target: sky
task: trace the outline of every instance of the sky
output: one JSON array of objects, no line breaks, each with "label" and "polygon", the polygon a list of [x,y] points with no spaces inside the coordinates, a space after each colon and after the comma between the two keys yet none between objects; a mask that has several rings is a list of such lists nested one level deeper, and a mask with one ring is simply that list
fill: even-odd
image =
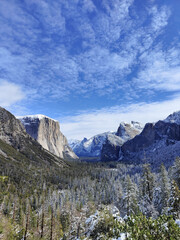
[{"label": "sky", "polygon": [[180,109],[180,0],[60,0],[0,0],[0,105],[18,116],[33,114],[43,114],[55,119],[59,120],[61,130],[68,139],[77,139],[88,138],[96,134],[109,131],[116,131],[120,122],[124,121],[128,122],[132,120],[144,123],[166,118],[171,113]]}]

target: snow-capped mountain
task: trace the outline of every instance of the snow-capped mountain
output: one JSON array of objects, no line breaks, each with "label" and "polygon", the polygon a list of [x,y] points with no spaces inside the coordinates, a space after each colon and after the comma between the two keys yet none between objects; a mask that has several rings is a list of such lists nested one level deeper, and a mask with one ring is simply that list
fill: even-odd
[{"label": "snow-capped mountain", "polygon": [[169,115],[164,121],[164,122],[175,123],[180,125],[180,111],[176,111],[178,112],[174,112],[174,113]]},{"label": "snow-capped mountain", "polygon": [[[77,156],[82,157],[99,157],[103,154],[103,161],[106,155],[107,159],[108,158],[113,156],[114,159],[114,149],[116,150],[116,154],[119,154],[118,150],[121,145],[125,142],[141,132],[142,128],[141,124],[138,122],[133,121],[130,123],[121,122],[117,131],[118,132],[107,132],[100,134],[94,136],[89,139],[85,138],[81,141],[77,140],[70,140],[69,143],[70,146],[76,154]],[[105,142],[106,146],[104,147]],[[103,148],[103,153],[102,151]]]},{"label": "snow-capped mountain", "polygon": [[116,161],[119,155],[120,147],[127,141],[133,138],[141,132],[143,128],[141,123],[133,121],[129,122],[131,123],[121,122],[115,135],[116,136],[111,137],[107,137],[102,147],[101,154],[101,160],[104,161]]},{"label": "snow-capped mountain", "polygon": [[69,143],[70,147],[71,147],[77,156],[81,157],[85,156],[86,157],[99,157],[101,153],[102,146],[104,143],[107,137],[111,136],[115,136],[115,133],[111,132],[104,132],[106,133],[99,134],[94,136],[89,139],[85,138],[81,141],[77,140],[70,140]]},{"label": "snow-capped mountain", "polygon": [[159,166],[163,162],[166,166],[170,166],[172,164],[176,157],[180,156],[180,110],[168,116],[165,120],[161,120],[155,123],[147,123],[141,133],[130,140],[124,143],[121,148],[119,154],[119,160],[126,162],[134,162],[139,163],[146,162],[153,163],[153,166]]},{"label": "snow-capped mountain", "polygon": [[81,140],[74,139],[70,139],[69,138],[68,143],[72,150],[73,149],[77,147],[75,146],[78,146],[80,144]]},{"label": "snow-capped mountain", "polygon": [[131,123],[121,122],[120,124],[116,134],[117,136],[121,137],[124,142],[130,139],[131,139],[141,132],[143,128],[143,125],[141,123],[133,121],[129,122]]},{"label": "snow-capped mountain", "polygon": [[21,117],[17,117],[25,127],[26,131],[29,135],[40,143],[45,149],[58,156],[58,157],[72,159],[78,159],[78,158],[69,146],[66,138],[62,133],[60,130],[60,126],[58,121],[55,120],[44,115],[39,114],[37,115],[29,115]]}]

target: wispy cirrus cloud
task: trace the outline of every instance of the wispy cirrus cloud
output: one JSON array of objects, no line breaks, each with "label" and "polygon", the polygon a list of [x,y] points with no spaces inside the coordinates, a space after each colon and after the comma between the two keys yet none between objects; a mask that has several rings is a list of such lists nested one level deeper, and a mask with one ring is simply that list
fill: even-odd
[{"label": "wispy cirrus cloud", "polygon": [[[146,10],[144,14],[147,15],[142,20],[142,24],[149,18],[150,22],[144,26],[139,25],[139,19],[130,17],[130,11],[132,11],[134,2],[133,0],[116,0],[112,2],[104,0],[99,4],[95,1],[87,0],[81,1],[54,1],[42,0],[38,1],[32,0],[23,5],[14,1],[2,1],[1,10],[1,19],[3,28],[1,28],[1,37],[2,43],[1,54],[5,57],[1,57],[0,65],[3,78],[21,83],[27,78],[26,88],[36,88],[42,96],[48,94],[53,97],[64,97],[69,95],[73,91],[81,93],[94,91],[101,94],[108,94],[121,85],[121,81],[125,81],[127,75],[136,64],[138,60],[138,54],[144,51],[152,46],[153,42],[158,35],[167,24],[170,13],[169,9],[165,6],[159,9],[156,5]],[[54,89],[53,85],[59,86]]]},{"label": "wispy cirrus cloud", "polygon": [[44,101],[47,99],[65,99],[70,98],[72,94],[83,97],[94,94],[100,96],[104,95],[110,98],[116,94],[125,101],[130,98],[135,99],[139,97],[139,93],[142,89],[146,92],[155,90],[176,91],[179,89],[179,61],[178,56],[179,50],[178,39],[173,40],[174,46],[163,47],[166,35],[163,37],[169,22],[172,13],[170,7],[164,4],[159,4],[154,1],[150,1],[139,9],[135,1],[131,0],[98,1],[94,0],[64,0],[60,1],[40,0],[28,0],[21,2],[12,0],[8,1],[2,0],[0,10],[0,40],[1,44],[0,53],[0,76],[8,81],[19,84],[29,92],[31,92],[31,99],[40,99]]},{"label": "wispy cirrus cloud", "polygon": [[149,51],[141,55],[140,60],[142,63],[142,68],[139,72],[137,77],[134,81],[140,88],[160,90],[169,91],[179,91],[180,89],[180,49],[172,47],[172,48],[167,51],[162,51],[160,47],[156,47],[153,51],[149,52]]}]

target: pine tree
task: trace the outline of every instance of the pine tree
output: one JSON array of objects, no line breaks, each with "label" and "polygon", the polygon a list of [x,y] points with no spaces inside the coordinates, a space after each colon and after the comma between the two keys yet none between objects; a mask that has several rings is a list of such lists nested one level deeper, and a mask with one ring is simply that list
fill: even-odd
[{"label": "pine tree", "polygon": [[29,206],[29,202],[27,199],[26,212],[26,222],[25,227],[24,240],[28,239],[27,238],[28,229],[29,225],[29,221],[30,211]]},{"label": "pine tree", "polygon": [[50,236],[50,240],[54,239],[53,238],[53,230],[54,218],[54,214],[53,205],[51,208],[51,227]]},{"label": "pine tree", "polygon": [[167,213],[168,207],[168,201],[170,197],[170,181],[168,175],[168,174],[164,165],[162,163],[161,168],[160,177],[161,177],[160,181],[161,195],[161,200],[160,213]]},{"label": "pine tree", "polygon": [[147,217],[156,216],[157,214],[157,213],[154,206],[153,198],[154,190],[155,186],[154,177],[153,173],[151,172],[149,164],[145,164],[143,167],[143,174],[141,184],[140,204],[140,206],[142,213],[146,215]]},{"label": "pine tree", "polygon": [[169,209],[168,213],[171,215],[173,215],[173,217],[179,219],[180,217],[180,191],[178,187],[176,182],[173,180],[171,184],[171,194],[168,202],[169,204]]},{"label": "pine tree", "polygon": [[129,175],[127,175],[125,183],[125,192],[123,198],[123,209],[124,207],[128,216],[131,214],[132,214],[136,213],[138,208],[137,205],[137,189],[135,183],[133,183]]},{"label": "pine tree", "polygon": [[175,161],[174,166],[172,168],[172,176],[173,178],[176,182],[180,190],[180,157],[177,157]]}]

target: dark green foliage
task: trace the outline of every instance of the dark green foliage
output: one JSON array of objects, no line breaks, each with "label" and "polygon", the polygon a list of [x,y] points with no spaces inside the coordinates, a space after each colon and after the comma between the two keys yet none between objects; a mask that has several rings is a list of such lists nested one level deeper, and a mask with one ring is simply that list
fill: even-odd
[{"label": "dark green foliage", "polygon": [[91,234],[92,239],[96,239],[99,237],[97,236],[105,235],[107,240],[108,239],[114,237],[121,235],[120,234],[124,229],[124,225],[121,224],[116,220],[114,218],[111,214],[109,214],[106,212],[105,211],[103,215],[102,213],[101,219],[98,222],[93,231]]},{"label": "dark green foliage", "polygon": [[[52,206],[54,210],[53,219],[53,235],[52,239],[59,239],[64,236],[67,239],[73,238],[77,233],[78,225],[81,222],[81,227],[78,234],[82,237],[85,232],[83,224],[85,224],[85,216],[92,214],[103,204],[107,205],[112,204],[118,207],[122,216],[136,213],[140,210],[149,217],[152,210],[157,212],[156,216],[162,212],[156,208],[154,201],[154,195],[155,189],[159,189],[159,194],[158,198],[162,202],[162,198],[161,189],[165,189],[165,185],[160,184],[163,174],[155,174],[151,172],[149,166],[145,166],[142,174],[142,166],[126,165],[113,162],[113,166],[105,163],[86,163],[76,162],[67,163],[66,167],[62,168],[57,165],[44,162],[41,166],[36,160],[31,160],[21,152],[0,140],[0,148],[4,154],[0,154],[0,206],[2,210],[0,213],[8,222],[7,227],[11,229],[9,239],[16,239],[14,228],[18,229],[17,233],[21,235],[25,233],[27,214],[27,199],[29,203],[29,216],[27,231],[27,235],[31,239],[39,239],[42,233],[44,239],[49,239],[51,226],[52,215],[50,210]],[[112,216],[105,214],[92,233],[93,239],[100,233],[104,234],[110,238],[128,230],[129,233],[134,234],[134,239],[142,239],[143,233],[151,234],[151,231],[156,231],[160,236],[160,229],[164,222],[159,218],[153,220],[139,214],[132,225],[130,218],[124,225],[115,220]],[[176,187],[170,189],[171,197],[165,206],[173,211],[168,213],[173,215],[174,217],[178,216],[178,204],[176,196],[178,188],[176,183]],[[169,218],[168,223],[172,230],[169,231],[172,236],[179,234],[174,221]],[[0,226],[0,231],[5,231],[5,225]],[[152,228],[155,223],[156,229]],[[89,207],[93,205],[93,210]],[[177,238],[168,238],[172,240]],[[170,180],[172,183],[172,176]],[[138,231],[138,224],[140,229]],[[171,200],[176,199],[176,201]]]},{"label": "dark green foliage", "polygon": [[156,239],[167,240],[171,239],[174,240],[178,240],[180,237],[180,229],[172,217],[173,216],[167,216],[163,215],[156,219],[148,218],[145,216],[141,214],[141,215],[129,217],[126,223],[126,230],[129,234],[129,239],[138,240],[142,240],[146,239],[151,240],[158,240]]},{"label": "dark green foliage", "polygon": [[70,217],[69,213],[65,212],[63,212],[60,216],[60,224],[61,222],[63,232],[66,232],[68,230],[70,223]]},{"label": "dark green foliage", "polygon": [[126,239],[141,240],[146,240],[144,239],[153,240],[168,240],[170,239],[175,240],[179,240],[180,238],[180,228],[175,222],[172,216],[167,216],[163,215],[159,217],[156,219],[148,218],[145,216],[141,214],[137,215],[132,215],[127,219],[123,222],[118,222],[118,221],[114,219],[112,215],[104,214],[95,227],[95,228],[91,234],[92,239],[97,239],[101,236],[100,240],[101,239],[105,239],[116,238],[120,237],[121,234],[123,234],[128,238]]},{"label": "dark green foliage", "polygon": [[180,218],[180,191],[175,181],[173,180],[172,179],[171,188],[171,195],[169,201],[169,214],[171,214],[175,217],[173,218]]}]

